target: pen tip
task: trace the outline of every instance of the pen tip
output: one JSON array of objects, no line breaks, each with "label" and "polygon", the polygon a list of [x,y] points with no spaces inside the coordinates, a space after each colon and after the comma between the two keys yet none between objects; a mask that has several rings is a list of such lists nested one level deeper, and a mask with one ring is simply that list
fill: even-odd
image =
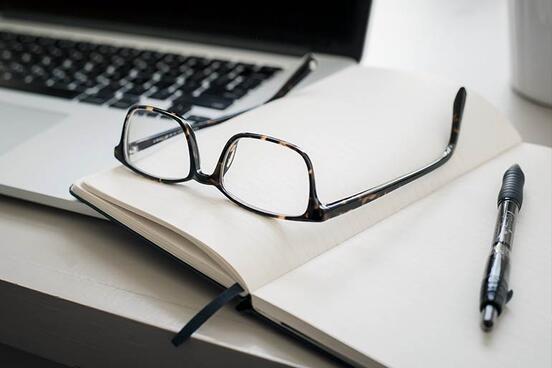
[{"label": "pen tip", "polygon": [[494,321],[496,317],[497,313],[495,308],[491,305],[486,305],[482,312],[481,328],[486,332],[490,331],[494,325]]}]

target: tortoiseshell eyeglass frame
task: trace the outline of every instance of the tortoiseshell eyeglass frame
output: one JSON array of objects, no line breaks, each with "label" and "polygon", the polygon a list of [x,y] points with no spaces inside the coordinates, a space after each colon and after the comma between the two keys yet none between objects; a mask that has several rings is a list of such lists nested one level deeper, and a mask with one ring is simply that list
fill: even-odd
[{"label": "tortoiseshell eyeglass frame", "polygon": [[[194,180],[202,184],[211,185],[219,189],[227,198],[241,207],[261,215],[281,219],[297,221],[322,222],[350,211],[373,201],[431,172],[446,163],[452,156],[455,150],[458,140],[466,98],[466,91],[462,86],[457,93],[453,105],[452,124],[449,140],[441,156],[419,169],[382,184],[334,202],[322,204],[317,195],[313,164],[308,154],[295,145],[273,137],[254,133],[240,133],[231,137],[223,148],[215,169],[212,174],[204,174],[200,168],[200,159],[196,137],[191,125],[181,117],[176,114],[151,106],[135,106],[130,109],[125,119],[120,143],[115,148],[115,157],[124,165],[138,174],[163,183],[171,184]],[[309,180],[309,196],[307,208],[304,213],[298,216],[290,216],[269,212],[252,206],[235,197],[224,188],[224,174],[231,164],[231,155],[235,149],[238,141],[243,138],[257,139],[282,146],[298,153],[305,162]],[[126,154],[125,141],[129,118],[133,113],[140,109],[158,113],[165,117],[176,121],[186,136],[190,159],[190,171],[187,177],[175,180],[170,180],[152,176],[136,168],[127,161]],[[140,142],[132,142],[139,150],[141,144],[145,144],[144,148],[180,133],[168,130],[162,140],[158,134],[153,142],[149,138]]]}]

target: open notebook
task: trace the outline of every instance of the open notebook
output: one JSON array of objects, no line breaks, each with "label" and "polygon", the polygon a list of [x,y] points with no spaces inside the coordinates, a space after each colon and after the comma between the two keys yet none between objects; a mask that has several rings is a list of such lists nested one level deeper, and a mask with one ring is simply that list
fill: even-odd
[{"label": "open notebook", "polygon": [[[506,366],[519,364],[507,358],[521,353],[539,363],[550,363],[550,333],[537,326],[540,317],[546,329],[550,330],[550,256],[533,270],[546,280],[545,301],[537,307],[538,316],[527,314],[534,330],[496,333],[502,344],[490,347],[478,329],[478,289],[496,214],[495,203],[503,171],[517,161],[526,172],[528,193],[520,217],[541,225],[532,235],[534,242],[551,244],[550,232],[543,229],[551,222],[550,173],[544,178],[538,173],[551,167],[550,149],[522,144],[519,135],[490,104],[469,89],[457,150],[449,162],[435,171],[367,205],[324,223],[290,222],[263,217],[234,205],[213,187],[192,183],[169,185],[143,178],[122,166],[83,178],[71,186],[72,194],[147,239],[223,286],[229,287],[237,282],[246,291],[256,312],[293,331],[352,364],[399,366],[414,359],[420,366],[443,366],[444,359],[465,349],[462,366],[479,365],[501,359]],[[453,99],[459,86],[425,76],[353,66],[324,80],[218,126],[196,133],[204,172],[211,173],[224,144],[236,132],[252,132],[270,135],[299,145],[313,160],[319,197],[327,203],[377,185],[425,165],[440,156],[449,138]],[[527,249],[514,249],[512,277],[522,274],[516,256]],[[501,329],[507,329],[509,317],[505,317]]]}]

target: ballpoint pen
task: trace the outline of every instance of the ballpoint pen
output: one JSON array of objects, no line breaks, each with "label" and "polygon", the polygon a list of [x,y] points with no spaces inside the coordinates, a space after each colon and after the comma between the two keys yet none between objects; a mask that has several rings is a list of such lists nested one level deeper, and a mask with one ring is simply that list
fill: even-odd
[{"label": "ballpoint pen", "polygon": [[523,199],[524,174],[519,165],[515,164],[504,173],[501,189],[498,196],[498,215],[492,245],[491,253],[488,259],[481,287],[480,297],[481,327],[484,331],[491,331],[496,318],[502,313],[503,307],[511,298],[514,292],[508,288],[510,268],[510,254],[513,241],[513,233],[517,214],[521,207]]}]

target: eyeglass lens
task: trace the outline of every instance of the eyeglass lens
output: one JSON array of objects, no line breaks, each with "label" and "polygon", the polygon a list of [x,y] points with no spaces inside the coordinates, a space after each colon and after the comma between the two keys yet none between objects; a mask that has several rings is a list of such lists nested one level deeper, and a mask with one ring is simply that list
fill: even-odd
[{"label": "eyeglass lens", "polygon": [[127,162],[137,170],[150,176],[167,180],[181,180],[188,177],[190,172],[190,156],[186,137],[179,122],[175,119],[160,113],[143,109],[135,109],[128,118],[125,139],[124,151]]},{"label": "eyeglass lens", "polygon": [[280,215],[293,216],[300,216],[306,211],[309,198],[309,182],[308,169],[302,156],[297,152],[283,145],[265,140],[245,137],[233,142],[226,154],[223,164],[223,174],[222,184],[225,190],[238,201],[262,211]]}]

